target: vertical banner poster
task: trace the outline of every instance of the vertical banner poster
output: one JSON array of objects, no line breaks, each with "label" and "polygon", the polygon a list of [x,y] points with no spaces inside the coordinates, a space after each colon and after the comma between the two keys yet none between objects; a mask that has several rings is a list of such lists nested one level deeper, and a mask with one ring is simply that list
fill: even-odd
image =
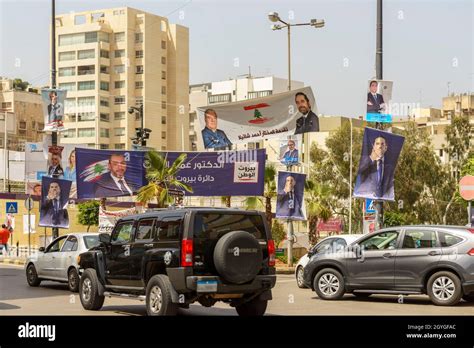
[{"label": "vertical banner poster", "polygon": [[80,148],[76,148],[75,156],[76,158],[77,171],[76,175],[77,181],[77,194],[79,199],[102,198],[107,197],[130,196],[134,195],[142,186],[146,185],[144,162],[144,157],[146,152],[138,151],[122,151],[100,150]]},{"label": "vertical banner poster", "polygon": [[394,201],[394,176],[396,165],[404,143],[404,137],[376,129],[369,128],[365,128],[360,162],[353,196],[360,198]]},{"label": "vertical banner poster", "polygon": [[71,181],[62,179],[48,177],[44,176],[42,179],[42,192],[40,208],[40,215],[39,226],[46,227],[69,228],[69,217],[67,208],[71,185]]},{"label": "vertical banner poster", "polygon": [[392,116],[389,110],[389,104],[391,100],[392,94],[393,81],[379,80],[370,80],[368,83],[368,88],[367,92],[366,105],[367,110],[366,115],[366,121],[373,122],[384,122],[388,123],[392,122]]},{"label": "vertical banner poster", "polygon": [[41,92],[43,108],[44,120],[45,127],[43,131],[59,131],[64,130],[63,122],[64,112],[64,103],[66,96],[67,91],[59,89],[42,89]]},{"label": "vertical banner poster", "polygon": [[278,172],[277,200],[276,209],[276,218],[290,220],[306,220],[304,205],[304,186],[306,178],[306,174],[295,173],[291,172]]},{"label": "vertical banner poster", "polygon": [[205,149],[216,149],[220,150],[229,149],[232,144],[259,141],[264,139],[319,131],[319,122],[314,95],[310,87],[300,89],[259,98],[208,107],[197,107],[198,118],[201,125],[201,140]]},{"label": "vertical banner poster", "polygon": [[289,139],[285,140],[281,140],[280,143],[279,159],[282,164],[286,166],[297,165],[299,162],[299,150],[298,146],[299,142],[297,139]]}]

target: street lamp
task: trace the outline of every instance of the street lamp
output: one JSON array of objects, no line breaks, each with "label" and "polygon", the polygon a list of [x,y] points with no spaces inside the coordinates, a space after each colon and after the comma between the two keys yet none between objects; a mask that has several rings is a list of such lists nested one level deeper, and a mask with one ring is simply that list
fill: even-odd
[{"label": "street lamp", "polygon": [[272,25],[271,30],[280,30],[286,27],[288,30],[288,90],[291,90],[291,44],[290,46],[291,38],[291,33],[290,28],[294,26],[311,26],[315,28],[323,28],[325,25],[325,21],[321,19],[312,19],[307,23],[296,23],[294,24],[288,23],[282,20],[277,12],[271,12],[268,14],[268,18],[271,22],[275,23],[279,22],[284,25],[276,24]]}]

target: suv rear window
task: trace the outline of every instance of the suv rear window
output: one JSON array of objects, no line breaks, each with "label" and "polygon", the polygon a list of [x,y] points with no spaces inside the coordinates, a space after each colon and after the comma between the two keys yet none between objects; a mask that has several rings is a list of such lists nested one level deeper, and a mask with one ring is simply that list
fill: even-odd
[{"label": "suv rear window", "polygon": [[254,235],[258,239],[266,239],[264,223],[262,218],[260,215],[219,213],[198,213],[195,218],[194,225],[194,238],[211,239],[217,239],[229,232],[239,230],[248,232]]},{"label": "suv rear window", "polygon": [[99,243],[98,235],[94,235],[96,236],[85,236],[83,237],[84,243],[87,249],[91,249],[91,248],[96,246],[100,244]]},{"label": "suv rear window", "polygon": [[441,245],[441,247],[450,247],[455,245],[461,242],[463,239],[457,236],[444,232],[439,232],[439,237]]}]

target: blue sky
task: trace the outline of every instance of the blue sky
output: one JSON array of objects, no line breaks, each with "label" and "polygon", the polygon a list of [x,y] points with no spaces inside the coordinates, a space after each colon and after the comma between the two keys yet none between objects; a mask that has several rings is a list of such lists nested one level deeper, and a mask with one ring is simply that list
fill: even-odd
[{"label": "blue sky", "polygon": [[[190,84],[228,79],[246,73],[250,64],[253,76],[272,75],[287,78],[286,31],[272,31],[267,15],[271,11],[277,11],[283,19],[293,22],[305,22],[312,18],[323,18],[327,25],[322,29],[307,27],[294,28],[292,36],[292,78],[313,87],[320,113],[335,115],[356,116],[364,112],[364,96],[367,80],[375,76],[375,0],[275,0],[271,1],[257,0],[158,1],[86,0],[81,1],[57,0],[57,13],[129,6],[168,17],[171,22],[190,27]],[[451,92],[474,92],[474,0],[391,1],[384,0],[384,78],[394,81],[393,101],[397,103],[419,103],[423,106],[441,107],[441,97],[447,95],[448,83]],[[36,85],[47,85],[49,80],[49,42],[50,0],[0,0],[0,76],[19,77]],[[239,67],[233,66],[238,57]]]}]

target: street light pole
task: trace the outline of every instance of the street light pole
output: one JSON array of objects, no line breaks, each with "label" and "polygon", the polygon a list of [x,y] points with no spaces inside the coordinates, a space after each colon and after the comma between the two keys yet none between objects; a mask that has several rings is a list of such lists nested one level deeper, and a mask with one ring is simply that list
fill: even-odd
[{"label": "street light pole", "polygon": [[[51,88],[54,89],[56,88],[56,49],[55,44],[56,40],[55,21],[55,0],[52,0],[52,4],[51,9],[52,7],[51,20]],[[58,134],[57,130],[52,132],[52,145],[53,147],[58,145]],[[56,227],[52,227],[52,239],[59,237],[59,229]],[[52,175],[55,179],[60,175],[55,171]]]},{"label": "street light pole", "polygon": [[287,51],[288,57],[288,90],[291,91],[291,34],[290,30],[291,26],[289,25],[287,25],[287,37],[288,53]]}]

